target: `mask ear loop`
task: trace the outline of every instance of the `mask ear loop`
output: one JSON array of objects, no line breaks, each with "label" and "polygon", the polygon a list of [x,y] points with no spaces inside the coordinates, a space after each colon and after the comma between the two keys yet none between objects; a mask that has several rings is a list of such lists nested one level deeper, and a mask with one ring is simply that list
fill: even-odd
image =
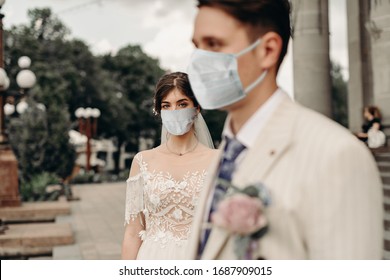
[{"label": "mask ear loop", "polygon": [[244,93],[247,94],[260,83],[263,81],[268,72],[268,70],[265,70],[255,81],[244,90]]},{"label": "mask ear loop", "polygon": [[261,39],[257,39],[255,42],[238,53],[234,55],[236,56],[234,57],[238,57],[241,56],[246,53],[252,50],[258,46],[261,43]]},{"label": "mask ear loop", "polygon": [[197,108],[196,114],[194,118],[194,120],[192,124],[192,128],[191,128],[196,139],[198,140],[195,128],[195,123],[197,120],[200,113],[200,109],[199,106],[195,108]]},{"label": "mask ear loop", "polygon": [[[260,83],[263,81],[268,72],[266,69],[257,79],[244,90],[244,93],[247,94]],[[238,54],[234,55],[236,56],[236,58],[252,50],[258,46],[261,42],[261,39],[257,39],[254,43],[238,53]]]}]

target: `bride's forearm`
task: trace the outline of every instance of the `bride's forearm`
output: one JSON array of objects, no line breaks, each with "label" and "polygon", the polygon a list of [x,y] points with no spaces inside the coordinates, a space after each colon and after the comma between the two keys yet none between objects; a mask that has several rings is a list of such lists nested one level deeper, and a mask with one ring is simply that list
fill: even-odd
[{"label": "bride's forearm", "polygon": [[121,257],[122,259],[135,260],[137,257],[138,252],[140,247],[142,243],[142,241],[139,235],[139,232],[143,230],[143,226],[139,223],[137,222],[138,218],[136,221],[133,221],[129,223],[126,227],[122,244],[122,250]]}]

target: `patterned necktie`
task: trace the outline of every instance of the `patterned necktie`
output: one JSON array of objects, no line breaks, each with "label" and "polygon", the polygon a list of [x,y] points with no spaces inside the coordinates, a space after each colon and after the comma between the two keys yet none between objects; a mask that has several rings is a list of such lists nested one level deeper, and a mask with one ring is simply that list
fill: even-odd
[{"label": "patterned necktie", "polygon": [[[225,137],[226,143],[224,148],[224,152],[222,160],[220,164],[218,178],[226,180],[230,182],[232,179],[232,175],[235,170],[235,161],[238,156],[246,147],[242,144],[235,138],[231,138]],[[210,210],[208,217],[208,223],[211,219],[211,215],[216,209],[218,204],[223,198],[227,190],[226,186],[217,182]],[[199,249],[199,254],[200,256],[204,249],[211,230],[210,228],[206,228],[202,236],[204,237],[201,241]]]}]

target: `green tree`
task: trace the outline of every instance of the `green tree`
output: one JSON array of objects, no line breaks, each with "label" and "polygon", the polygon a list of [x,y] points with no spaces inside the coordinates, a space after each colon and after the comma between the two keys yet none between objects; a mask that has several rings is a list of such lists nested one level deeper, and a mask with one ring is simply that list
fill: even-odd
[{"label": "green tree", "polygon": [[27,182],[36,174],[40,173],[42,169],[42,166],[45,160],[45,146],[49,137],[47,117],[45,111],[37,107],[35,102],[32,99],[28,100],[29,108],[19,117],[14,117],[10,118],[8,128],[9,126],[9,134],[10,142],[18,159],[21,183]]},{"label": "green tree", "polygon": [[[21,173],[21,183],[31,180],[32,176],[36,175],[44,171],[53,173],[62,178],[68,176],[71,172],[75,157],[75,150],[69,143],[68,133],[70,126],[70,120],[68,110],[68,103],[70,96],[68,89],[69,84],[65,77],[70,64],[62,63],[62,54],[66,46],[67,28],[47,9],[35,9],[29,11],[30,25],[14,26],[5,33],[5,41],[6,67],[11,79],[11,90],[18,90],[15,78],[18,72],[17,60],[23,55],[28,55],[32,60],[31,70],[37,75],[37,84],[31,91],[28,101],[30,105],[29,109],[17,118],[11,118],[9,128],[14,150],[18,156]],[[47,110],[43,111],[35,106],[37,101],[45,104]]]},{"label": "green tree", "polygon": [[204,110],[202,113],[209,129],[212,138],[216,149],[219,145],[221,141],[221,137],[227,113],[223,111],[213,110]]},{"label": "green tree", "polygon": [[35,38],[39,40],[39,41],[50,40],[52,41],[57,40],[63,41],[70,33],[69,29],[53,14],[50,8],[44,8],[40,9],[36,8],[28,11],[28,16],[30,20],[29,28],[33,33]]},{"label": "green tree", "polygon": [[341,70],[341,66],[333,62],[332,63],[331,75],[332,81],[332,103],[333,119],[337,122],[345,127],[348,127],[348,104],[347,87],[347,83],[343,78]]},{"label": "green tree", "polygon": [[[106,101],[112,113],[110,118],[101,118],[100,126],[104,131],[105,137],[115,137],[118,150],[125,142],[127,151],[134,152],[138,152],[139,142],[141,137],[154,139],[156,143],[159,138],[160,125],[158,121],[152,113],[153,103],[153,94],[155,86],[159,78],[164,74],[164,70],[159,66],[158,60],[152,58],[145,54],[139,46],[128,45],[118,51],[117,55],[106,55],[102,57],[102,66],[108,73],[115,85],[111,92],[106,92]],[[117,153],[115,160],[116,164],[116,172],[118,170],[119,157]]]}]

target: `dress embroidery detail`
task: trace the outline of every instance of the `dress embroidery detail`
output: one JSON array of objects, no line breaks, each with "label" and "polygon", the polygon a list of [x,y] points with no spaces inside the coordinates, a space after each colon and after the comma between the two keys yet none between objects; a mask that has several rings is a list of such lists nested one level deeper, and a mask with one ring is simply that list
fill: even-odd
[{"label": "dress embroidery detail", "polygon": [[157,171],[155,170],[151,172],[148,169],[148,165],[143,159],[140,153],[135,158],[140,168],[140,173],[132,177],[127,180],[126,210],[126,222],[133,220],[142,212],[145,218],[145,230],[138,233],[142,240],[153,240],[159,243],[163,248],[170,241],[174,241],[178,246],[189,238],[191,225],[195,209],[204,181],[206,175],[206,171],[187,171],[181,180],[175,180],[169,172]]}]

